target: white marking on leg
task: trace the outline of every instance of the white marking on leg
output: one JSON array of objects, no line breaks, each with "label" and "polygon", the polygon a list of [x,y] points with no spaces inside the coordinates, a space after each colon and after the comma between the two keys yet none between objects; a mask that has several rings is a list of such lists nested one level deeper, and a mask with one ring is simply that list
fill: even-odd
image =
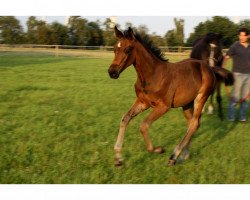
[{"label": "white marking on leg", "polygon": [[[114,149],[117,151],[121,151],[124,139],[124,135],[128,122],[130,119],[130,116],[129,119],[128,119],[126,119],[129,116],[126,115],[124,116],[123,116],[121,121],[120,123],[120,127],[119,132],[117,137],[117,141],[116,141]],[[124,119],[125,120],[125,118],[127,121],[125,123]]]},{"label": "white marking on leg", "polygon": [[208,114],[213,114],[214,108],[212,105],[209,105],[208,108]]}]

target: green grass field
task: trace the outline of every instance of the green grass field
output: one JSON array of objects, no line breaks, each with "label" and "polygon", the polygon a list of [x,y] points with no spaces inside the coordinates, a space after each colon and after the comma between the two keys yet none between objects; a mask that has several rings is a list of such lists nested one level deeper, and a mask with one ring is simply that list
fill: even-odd
[{"label": "green grass field", "polygon": [[[250,183],[250,123],[230,123],[226,121],[221,122],[216,115],[209,116],[203,113],[200,127],[192,141],[190,159],[173,167],[165,165],[174,148],[180,141],[186,130],[186,123],[181,109],[173,109],[153,124],[150,130],[151,139],[155,145],[161,145],[165,148],[166,152],[160,155],[148,153],[139,130],[140,123],[149,111],[141,114],[130,123],[126,132],[123,153],[125,160],[125,165],[121,168],[114,167],[114,156],[113,147],[118,133],[120,118],[130,107],[135,99],[134,86],[136,75],[133,67],[126,69],[118,80],[113,80],[108,77],[107,70],[112,60],[112,56],[106,58],[92,57],[55,57],[51,55],[31,53],[0,52],[0,183],[42,183],[129,183],[159,183]],[[224,113],[227,107],[227,100],[224,95],[223,101]],[[170,61],[178,61],[180,57],[170,57]]]}]

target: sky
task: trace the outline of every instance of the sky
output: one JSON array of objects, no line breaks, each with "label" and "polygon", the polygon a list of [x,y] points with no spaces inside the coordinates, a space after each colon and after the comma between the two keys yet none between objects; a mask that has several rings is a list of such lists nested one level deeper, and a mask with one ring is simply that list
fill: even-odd
[{"label": "sky", "polygon": [[128,0],[89,0],[85,1],[81,0],[43,0],[39,1],[29,0],[6,0],[8,1],[3,1],[0,7],[0,15],[8,15],[17,16],[21,21],[24,27],[28,16],[45,16],[47,22],[49,23],[57,21],[65,25],[65,16],[81,16],[88,19],[90,21],[94,21],[98,19],[102,21],[111,16],[117,16],[117,22],[123,29],[126,22],[131,22],[134,26],[145,25],[149,28],[149,33],[155,32],[159,35],[163,36],[167,31],[175,28],[173,18],[175,17],[184,19],[184,32],[185,38],[188,38],[190,33],[194,31],[194,27],[200,23],[205,21],[213,16],[227,16],[233,21],[238,21],[244,19],[250,19],[250,15],[249,10],[250,0],[239,0],[235,1],[223,0],[211,0],[207,1],[197,0]]},{"label": "sky", "polygon": [[[184,19],[185,23],[184,24],[184,32],[185,38],[188,38],[190,33],[194,32],[194,27],[198,25],[200,23],[212,18],[212,16],[116,16],[117,22],[119,24],[120,24],[122,29],[126,28],[125,27],[126,22],[131,22],[134,26],[145,25],[148,27],[150,33],[156,32],[159,35],[164,36],[164,35],[167,31],[175,28],[174,21],[175,17],[179,19]],[[37,16],[37,19],[44,19],[49,23],[56,21],[62,24],[65,24],[66,20],[66,16]],[[98,16],[81,16],[84,18],[88,19],[88,21],[94,21],[99,20],[103,23],[107,17],[108,18],[111,16],[100,16],[96,15]],[[231,20],[237,23],[241,20],[248,19],[250,19],[250,15],[248,16],[227,16]],[[21,22],[24,28],[25,26],[26,28],[26,22],[28,18],[28,16],[16,16]]]}]

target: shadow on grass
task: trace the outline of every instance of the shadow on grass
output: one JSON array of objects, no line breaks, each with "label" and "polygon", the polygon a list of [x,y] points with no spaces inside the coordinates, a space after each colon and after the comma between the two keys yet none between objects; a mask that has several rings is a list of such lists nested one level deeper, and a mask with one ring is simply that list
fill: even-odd
[{"label": "shadow on grass", "polygon": [[[205,139],[202,141],[202,146],[206,147],[216,142],[223,140],[229,133],[234,131],[238,123],[241,123],[239,122],[233,122],[225,121],[227,120],[221,121],[220,119],[212,117],[206,117],[201,124],[202,127],[199,129],[197,135],[192,139],[198,139],[206,134],[212,134],[212,137],[209,137],[209,139]],[[198,148],[196,152],[198,156],[200,153],[201,155],[202,148]]]}]

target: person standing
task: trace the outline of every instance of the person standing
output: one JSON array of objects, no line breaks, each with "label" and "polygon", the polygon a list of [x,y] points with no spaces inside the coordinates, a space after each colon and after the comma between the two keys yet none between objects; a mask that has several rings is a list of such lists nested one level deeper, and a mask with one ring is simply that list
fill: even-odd
[{"label": "person standing", "polygon": [[223,62],[222,67],[224,67],[228,59],[232,58],[233,62],[233,67],[232,69],[235,81],[234,82],[234,86],[233,86],[230,100],[228,108],[228,120],[231,121],[235,121],[236,119],[236,106],[239,102],[240,106],[239,115],[239,121],[244,122],[248,121],[247,120],[247,115],[248,105],[247,98],[245,98],[249,95],[250,87],[250,43],[249,45],[248,39],[250,38],[249,31],[247,28],[241,28],[238,32],[238,36],[239,40],[234,43],[229,49],[224,58]]}]

